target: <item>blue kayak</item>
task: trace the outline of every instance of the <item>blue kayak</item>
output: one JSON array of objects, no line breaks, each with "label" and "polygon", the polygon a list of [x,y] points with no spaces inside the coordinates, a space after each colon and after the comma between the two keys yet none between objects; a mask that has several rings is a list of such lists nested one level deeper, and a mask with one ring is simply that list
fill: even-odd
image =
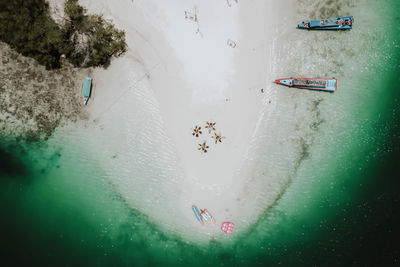
[{"label": "blue kayak", "polygon": [[332,18],[317,20],[311,20],[307,22],[303,22],[300,24],[298,24],[298,28],[300,29],[317,30],[343,30],[352,29],[353,23],[354,21],[353,16],[343,16],[345,17],[340,17]]}]

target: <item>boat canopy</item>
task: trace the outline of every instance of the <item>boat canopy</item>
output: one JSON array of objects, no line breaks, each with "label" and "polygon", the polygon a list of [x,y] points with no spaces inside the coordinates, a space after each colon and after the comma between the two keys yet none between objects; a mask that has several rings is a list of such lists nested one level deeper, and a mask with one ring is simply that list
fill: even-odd
[{"label": "boat canopy", "polygon": [[329,80],[323,79],[294,79],[293,81],[293,85],[296,86],[308,86],[319,87],[323,87],[323,88],[327,87],[328,81]]},{"label": "boat canopy", "polygon": [[320,21],[318,20],[311,20],[310,23],[310,27],[319,27],[320,25]]}]

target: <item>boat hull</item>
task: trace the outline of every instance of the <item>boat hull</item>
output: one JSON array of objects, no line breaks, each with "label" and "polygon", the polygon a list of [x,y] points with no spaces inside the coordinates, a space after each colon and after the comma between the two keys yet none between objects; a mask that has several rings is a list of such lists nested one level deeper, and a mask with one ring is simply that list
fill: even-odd
[{"label": "boat hull", "polygon": [[281,78],[274,81],[278,84],[284,85],[290,87],[312,90],[325,91],[333,92],[337,90],[337,79],[335,78]]},{"label": "boat hull", "polygon": [[320,20],[312,20],[305,22],[302,23],[297,26],[299,29],[318,30],[345,30],[352,29],[353,23],[354,21],[353,16],[343,16],[345,17],[340,17],[324,19]]}]

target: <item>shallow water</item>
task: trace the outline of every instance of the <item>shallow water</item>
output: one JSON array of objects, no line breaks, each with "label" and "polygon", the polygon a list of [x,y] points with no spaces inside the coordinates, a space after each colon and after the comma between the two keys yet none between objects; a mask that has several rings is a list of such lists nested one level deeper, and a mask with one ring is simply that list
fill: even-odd
[{"label": "shallow water", "polygon": [[[131,143],[133,147],[109,149],[94,152],[89,141],[94,131],[77,134],[74,128],[57,133],[47,143],[40,146],[29,144],[22,150],[3,140],[0,155],[1,192],[0,196],[2,249],[3,258],[10,262],[47,265],[61,263],[68,265],[171,265],[179,263],[187,265],[258,265],[309,266],[394,264],[399,258],[399,251],[393,246],[399,220],[398,216],[399,188],[397,180],[399,151],[399,90],[400,64],[398,15],[394,13],[399,4],[396,0],[381,3],[366,1],[331,1],[323,6],[319,0],[310,10],[304,0],[299,4],[298,19],[313,16],[331,15],[340,6],[345,6],[356,19],[355,29],[337,34],[300,32],[294,36],[286,37],[284,27],[279,28],[281,38],[287,38],[287,58],[277,57],[272,71],[275,75],[300,74],[336,75],[339,79],[339,90],[334,94],[323,94],[279,88],[275,92],[279,111],[287,109],[291,112],[276,114],[287,128],[278,128],[272,133],[266,129],[272,125],[261,125],[259,138],[282,141],[284,149],[276,149],[264,154],[254,169],[260,175],[274,175],[276,170],[283,170],[289,181],[276,204],[265,211],[255,224],[238,235],[201,245],[183,240],[174,232],[164,232],[162,228],[132,206],[132,201],[121,196],[121,188],[110,181],[119,177],[132,176],[132,181],[122,180],[128,190],[137,187],[139,193],[150,194],[151,188],[158,184],[139,178],[165,174],[160,165],[146,174],[141,173],[142,160],[152,160],[156,155],[144,155],[146,146],[162,144],[156,140]],[[280,69],[278,60],[287,61],[292,56],[295,63],[284,69]],[[137,127],[142,125],[136,119],[129,136],[121,134],[120,138],[133,138]],[[153,190],[173,190],[174,185],[163,184]],[[274,143],[259,142],[265,146],[258,149],[270,148]],[[283,155],[287,155],[287,162],[275,162]],[[100,121],[97,135],[102,136]],[[382,20],[382,15],[386,16],[385,23],[376,23]],[[134,168],[126,168],[130,164],[134,164]],[[147,201],[143,198],[134,201]]]}]

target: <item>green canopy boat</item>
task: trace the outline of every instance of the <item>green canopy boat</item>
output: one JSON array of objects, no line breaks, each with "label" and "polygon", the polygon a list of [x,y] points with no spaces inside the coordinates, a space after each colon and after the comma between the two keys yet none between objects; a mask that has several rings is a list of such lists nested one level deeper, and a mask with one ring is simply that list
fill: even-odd
[{"label": "green canopy boat", "polygon": [[92,82],[92,78],[88,77],[87,76],[83,85],[82,92],[82,94],[84,98],[84,105],[86,105],[88,101],[89,96],[90,98]]}]

